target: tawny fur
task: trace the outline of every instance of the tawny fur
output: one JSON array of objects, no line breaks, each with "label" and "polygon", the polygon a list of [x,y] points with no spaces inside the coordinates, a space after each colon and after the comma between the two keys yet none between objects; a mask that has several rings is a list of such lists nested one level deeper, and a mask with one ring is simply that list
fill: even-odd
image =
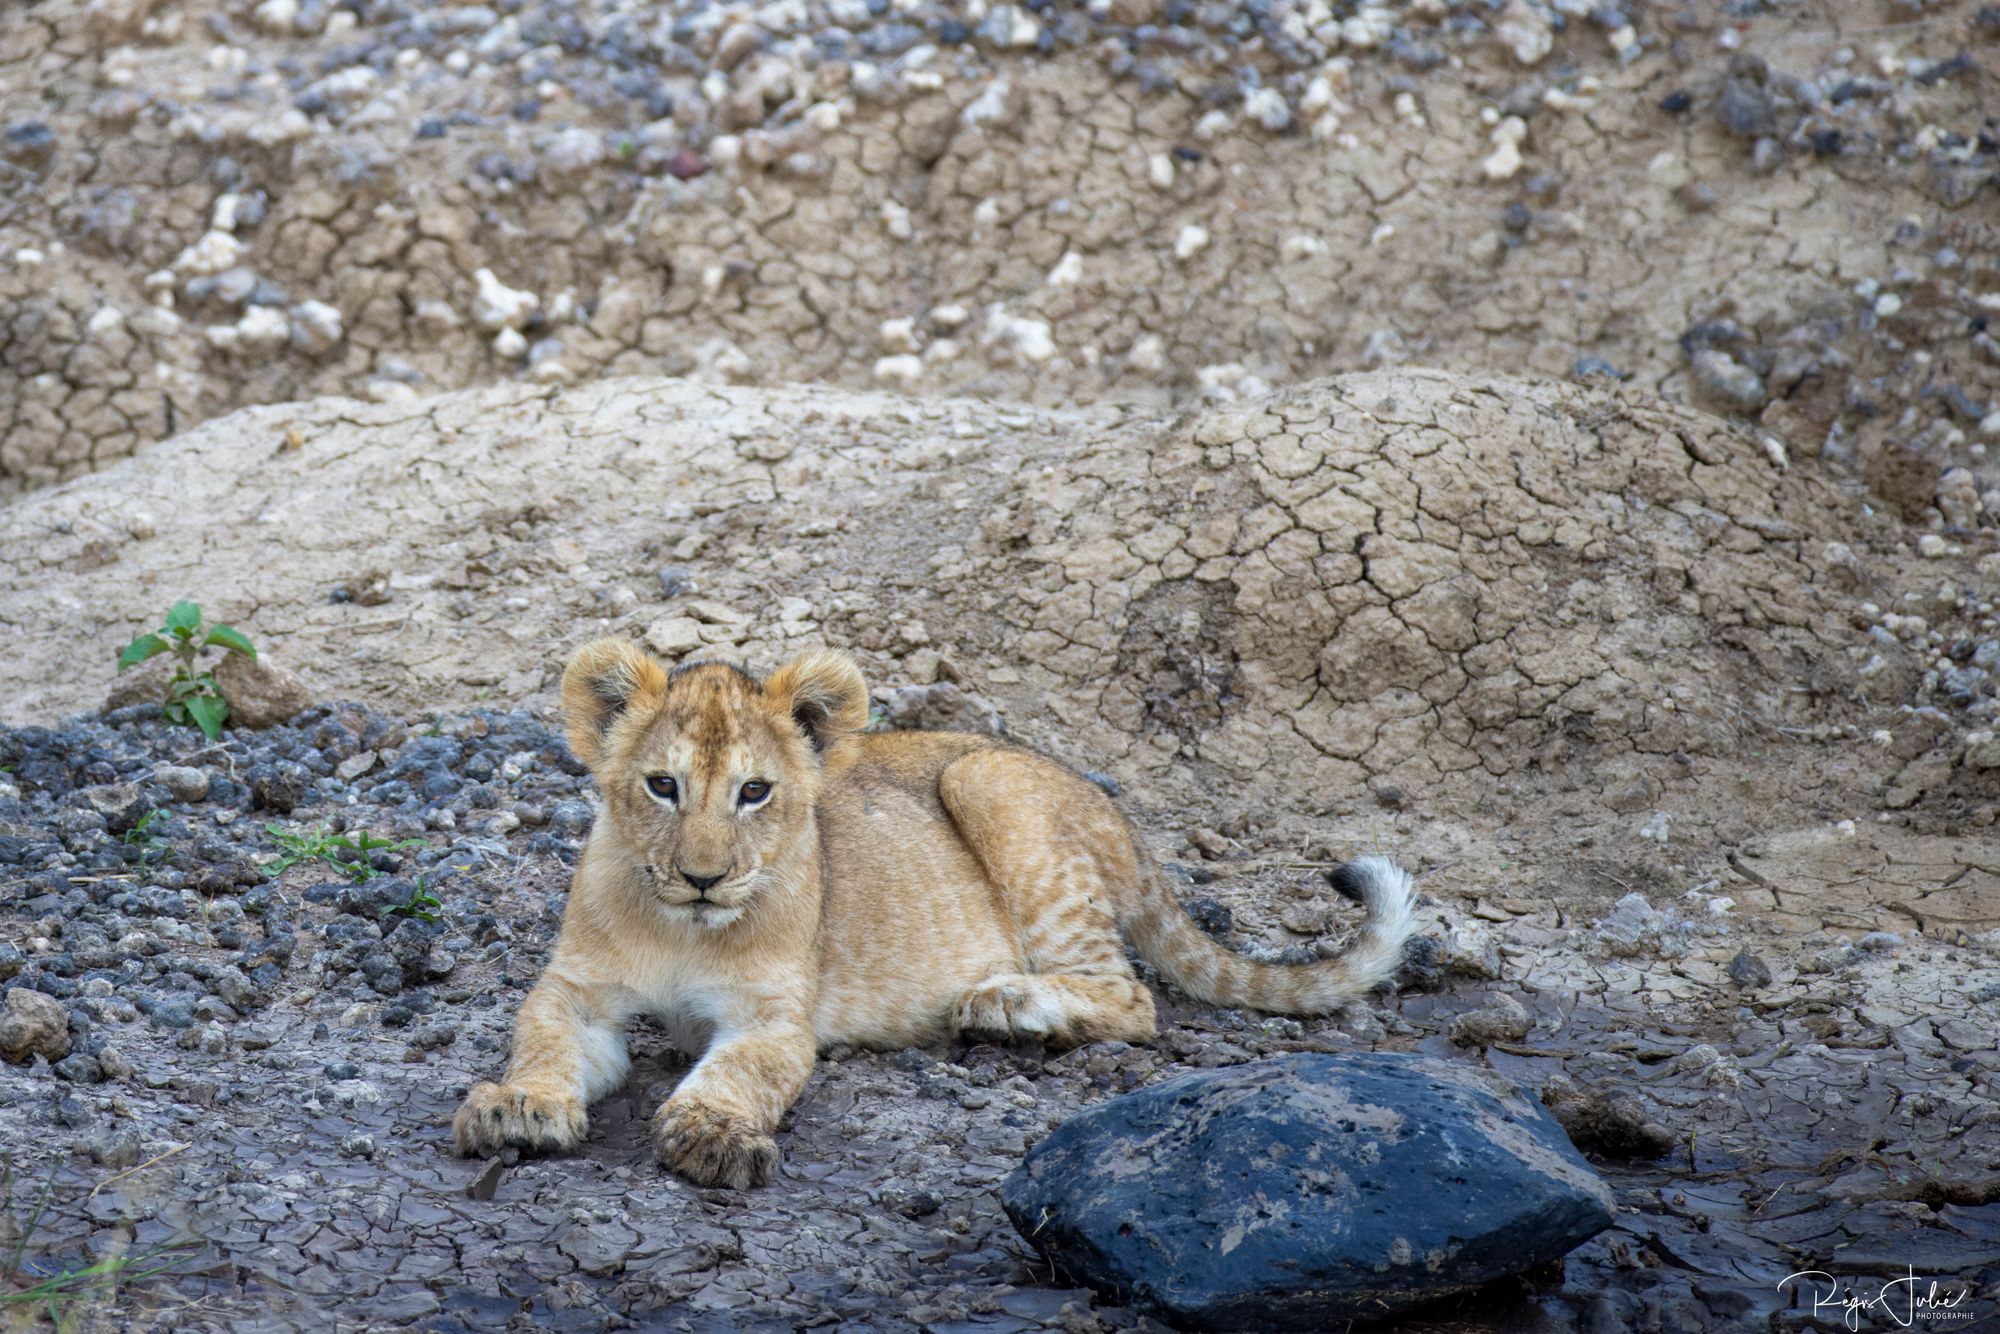
[{"label": "tawny fur", "polygon": [[[771,1133],[806,1081],[819,1048],[836,1043],[889,1047],[926,1043],[949,1034],[1066,1044],[1154,1036],[1154,1001],[1126,960],[1121,934],[1173,983],[1201,1001],[1288,1013],[1323,1013],[1356,998],[1394,972],[1412,928],[1410,876],[1381,857],[1351,863],[1341,882],[1368,906],[1368,923],[1343,957],[1295,968],[1258,962],[1220,948],[1186,918],[1129,825],[1101,789],[1045,757],[982,735],[911,732],[866,734],[867,692],[849,657],[822,649],[785,664],[765,683],[720,663],[669,670],[633,644],[602,639],[577,652],[564,674],[562,697],[572,747],[598,778],[603,807],[575,876],[561,933],[546,969],[519,1012],[506,1082],[477,1084],[453,1121],[460,1153],[571,1148],[585,1136],[588,1105],[621,1083],[628,1066],[623,1026],[635,1013],[655,1014],[697,1032],[706,1052],[654,1117],[654,1142],[663,1163],[700,1183],[744,1187],[765,1182],[779,1159]],[[649,791],[648,781],[674,780],[673,801]],[[762,801],[746,801],[745,783],[769,783]]]}]

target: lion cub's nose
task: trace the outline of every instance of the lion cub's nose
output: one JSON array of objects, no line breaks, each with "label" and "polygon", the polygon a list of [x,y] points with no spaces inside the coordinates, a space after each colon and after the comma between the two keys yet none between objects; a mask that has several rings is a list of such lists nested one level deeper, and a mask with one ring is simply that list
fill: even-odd
[{"label": "lion cub's nose", "polygon": [[706,876],[698,875],[679,869],[679,873],[686,882],[699,892],[705,892],[720,881],[724,877],[720,873]]}]

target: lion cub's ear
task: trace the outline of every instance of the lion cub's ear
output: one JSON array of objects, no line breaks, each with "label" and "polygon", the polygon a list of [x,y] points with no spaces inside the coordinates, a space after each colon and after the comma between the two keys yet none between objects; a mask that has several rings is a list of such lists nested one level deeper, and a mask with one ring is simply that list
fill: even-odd
[{"label": "lion cub's ear", "polygon": [[847,653],[822,648],[805,653],[780,667],[764,686],[767,699],[794,719],[819,751],[825,751],[842,736],[863,729],[868,723],[868,698],[866,684],[857,664]]},{"label": "lion cub's ear", "polygon": [[562,677],[561,702],[572,752],[594,771],[600,758],[606,731],[629,706],[663,696],[669,677],[663,665],[644,650],[627,641],[605,637],[583,646],[571,657]]}]

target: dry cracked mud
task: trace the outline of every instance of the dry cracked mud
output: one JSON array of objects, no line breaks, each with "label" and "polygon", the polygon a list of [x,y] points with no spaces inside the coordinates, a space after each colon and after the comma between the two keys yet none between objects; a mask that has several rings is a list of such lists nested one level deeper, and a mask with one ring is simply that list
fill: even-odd
[{"label": "dry cracked mud", "polygon": [[[62,1309],[86,1328],[1130,1329],[1144,1322],[1052,1276],[1006,1223],[995,1186],[1028,1144],[1084,1105],[1172,1074],[1293,1050],[1415,1050],[1486,1065],[1540,1094],[1619,1193],[1619,1223],[1565,1263],[1405,1329],[1833,1329],[1786,1273],[1952,1280],[1976,1319],[2000,1320],[2000,620],[2000,359],[1993,74],[2000,15],[1977,3],[1594,5],[1571,3],[772,3],[43,0],[0,10],[0,404],[0,984],[68,1007],[73,1055],[0,1066],[0,1119],[15,1197],[0,1230],[36,1272],[142,1257]],[[579,1155],[486,1167],[450,1158],[443,1124],[463,1088],[502,1064],[510,1009],[546,953],[589,796],[547,730],[563,653],[605,632],[767,667],[796,647],[833,642],[861,657],[887,724],[1002,728],[1114,786],[1202,924],[1241,948],[1302,959],[1351,924],[1319,873],[1354,852],[1389,851],[1423,874],[1425,936],[1392,993],[1323,1021],[1208,1011],[1166,992],[1155,1046],[831,1054],[784,1130],[780,1181],[752,1195],[692,1190],[649,1163],[640,1124],[683,1068],[656,1031]],[[137,706],[157,679],[112,681],[111,656],[182,595],[248,631],[328,702],[294,726],[206,742]],[[260,877],[283,846],[268,824],[415,839],[374,885],[436,884],[444,921],[419,928],[322,863]]]}]

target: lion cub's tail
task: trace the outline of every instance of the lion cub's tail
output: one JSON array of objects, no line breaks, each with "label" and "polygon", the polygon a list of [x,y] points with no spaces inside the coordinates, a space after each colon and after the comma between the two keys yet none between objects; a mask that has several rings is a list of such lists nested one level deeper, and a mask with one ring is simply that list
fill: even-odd
[{"label": "lion cub's tail", "polygon": [[1146,882],[1137,910],[1121,926],[1143,958],[1188,995],[1211,1005],[1248,1007],[1280,1014],[1313,1014],[1334,1011],[1391,977],[1400,966],[1406,942],[1415,931],[1413,878],[1388,857],[1368,856],[1346,862],[1329,877],[1335,890],[1365,905],[1368,919],[1348,949],[1337,957],[1303,965],[1271,964],[1231,952],[1208,937],[1188,916],[1168,890],[1155,864],[1146,856]]}]

